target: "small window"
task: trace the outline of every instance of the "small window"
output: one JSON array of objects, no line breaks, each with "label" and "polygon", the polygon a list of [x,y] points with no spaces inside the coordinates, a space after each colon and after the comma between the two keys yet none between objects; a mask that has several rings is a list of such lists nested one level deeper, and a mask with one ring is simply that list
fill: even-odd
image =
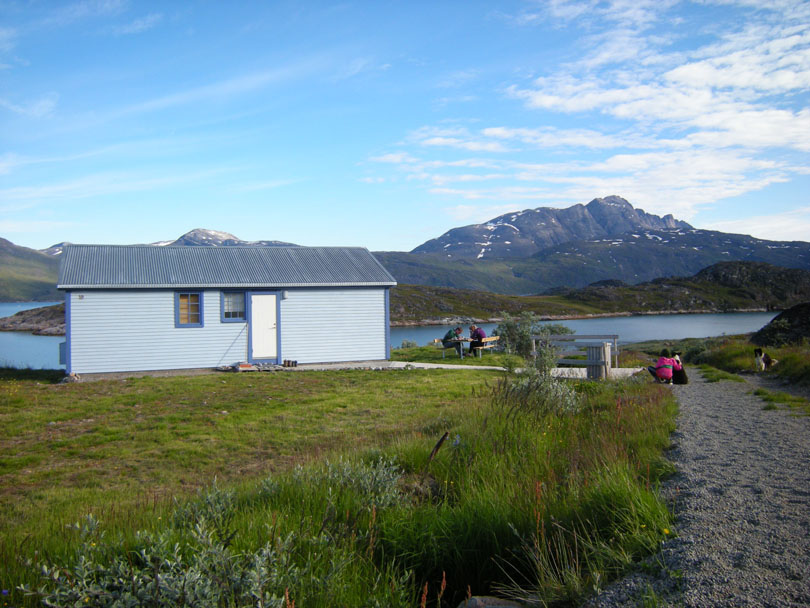
[{"label": "small window", "polygon": [[221,304],[222,316],[222,322],[244,322],[246,318],[245,309],[245,292],[223,292]]},{"label": "small window", "polygon": [[175,323],[177,327],[203,327],[203,297],[201,292],[177,292],[175,295]]}]

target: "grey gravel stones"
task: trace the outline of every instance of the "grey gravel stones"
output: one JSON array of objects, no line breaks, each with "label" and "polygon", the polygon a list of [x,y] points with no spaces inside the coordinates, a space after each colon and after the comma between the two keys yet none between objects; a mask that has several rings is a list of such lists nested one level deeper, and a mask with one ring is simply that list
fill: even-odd
[{"label": "grey gravel stones", "polygon": [[659,554],[647,560],[643,567],[586,602],[587,606],[667,605],[693,607],[720,606],[762,606],[785,607],[810,606],[810,418],[783,409],[763,410],[763,402],[751,393],[752,387],[746,383],[724,382],[706,383],[695,370],[692,384],[672,387],[682,409],[669,457],[680,471],[661,488],[664,496],[673,503],[678,537],[664,543]]}]

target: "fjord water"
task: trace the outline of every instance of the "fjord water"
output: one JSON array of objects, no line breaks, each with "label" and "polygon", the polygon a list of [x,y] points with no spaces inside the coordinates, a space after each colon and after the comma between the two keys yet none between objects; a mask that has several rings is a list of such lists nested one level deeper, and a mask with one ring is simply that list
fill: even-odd
[{"label": "fjord water", "polygon": [[[756,331],[771,321],[779,313],[775,312],[757,312],[751,313],[645,315],[619,317],[609,317],[556,321],[552,322],[563,325],[582,335],[603,334],[618,334],[620,343],[631,343],[652,340],[673,340],[687,338],[696,338],[747,333]],[[391,327],[391,345],[395,348],[401,346],[403,340],[412,341],[424,346],[435,338],[441,338],[453,325],[440,326]],[[489,336],[498,324],[491,323],[480,324]],[[468,335],[468,327],[463,326],[464,335]]]},{"label": "fjord water", "polygon": [[[618,334],[620,343],[629,343],[649,340],[695,338],[746,333],[760,329],[776,316],[775,312],[756,313],[647,315],[555,321],[568,327],[578,334]],[[61,336],[38,336],[25,332],[0,332],[0,366],[41,369],[59,369],[59,343],[66,339]],[[400,347],[405,339],[423,346],[442,336],[453,326],[434,326],[391,327],[391,345],[395,348]],[[23,303],[0,303],[0,317],[10,316],[20,311],[55,304],[44,302],[27,302]],[[489,336],[497,324],[487,323],[481,325]],[[468,335],[466,326],[463,334]]]},{"label": "fjord water", "polygon": [[[59,344],[65,341],[64,336],[36,336],[27,332],[12,332],[0,331],[0,367],[8,367],[42,369],[59,369],[64,367],[59,364]],[[22,302],[12,303],[0,302],[0,318],[13,315],[20,311],[57,304],[59,302]]]}]

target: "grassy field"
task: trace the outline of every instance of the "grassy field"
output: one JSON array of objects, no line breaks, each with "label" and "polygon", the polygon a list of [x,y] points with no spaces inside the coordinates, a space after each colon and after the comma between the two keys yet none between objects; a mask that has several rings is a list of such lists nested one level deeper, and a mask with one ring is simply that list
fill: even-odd
[{"label": "grassy field", "polygon": [[[660,454],[673,427],[674,403],[666,390],[647,382],[526,385],[526,381],[500,372],[436,370],[360,371],[232,374],[60,384],[49,373],[9,371],[0,374],[0,526],[0,586],[9,605],[36,604],[35,596],[23,596],[17,587],[46,585],[37,566],[49,568],[48,598],[57,605],[108,605],[116,594],[153,593],[165,603],[140,600],[140,605],[179,605],[171,589],[203,588],[212,605],[270,605],[455,605],[469,593],[538,594],[551,600],[572,601],[629,567],[671,533],[669,514],[654,492],[656,481],[670,469]],[[446,432],[448,439],[433,458],[430,451]],[[109,583],[123,578],[123,590]]]}]

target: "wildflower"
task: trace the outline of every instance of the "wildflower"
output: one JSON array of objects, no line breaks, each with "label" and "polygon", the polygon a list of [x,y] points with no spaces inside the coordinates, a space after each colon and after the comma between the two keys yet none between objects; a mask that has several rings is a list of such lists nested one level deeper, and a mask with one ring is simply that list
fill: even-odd
[{"label": "wildflower", "polygon": [[668,528],[664,528],[663,531],[665,535],[669,535],[670,534],[670,530]]},{"label": "wildflower", "polygon": [[459,434],[458,433],[455,437],[453,444],[454,448],[455,447],[459,446],[461,442],[461,438]]},{"label": "wildflower", "polygon": [[646,524],[642,524],[641,527],[642,529],[646,528]]},{"label": "wildflower", "polygon": [[2,595],[5,596],[9,595],[9,590],[5,589],[2,589]]}]

